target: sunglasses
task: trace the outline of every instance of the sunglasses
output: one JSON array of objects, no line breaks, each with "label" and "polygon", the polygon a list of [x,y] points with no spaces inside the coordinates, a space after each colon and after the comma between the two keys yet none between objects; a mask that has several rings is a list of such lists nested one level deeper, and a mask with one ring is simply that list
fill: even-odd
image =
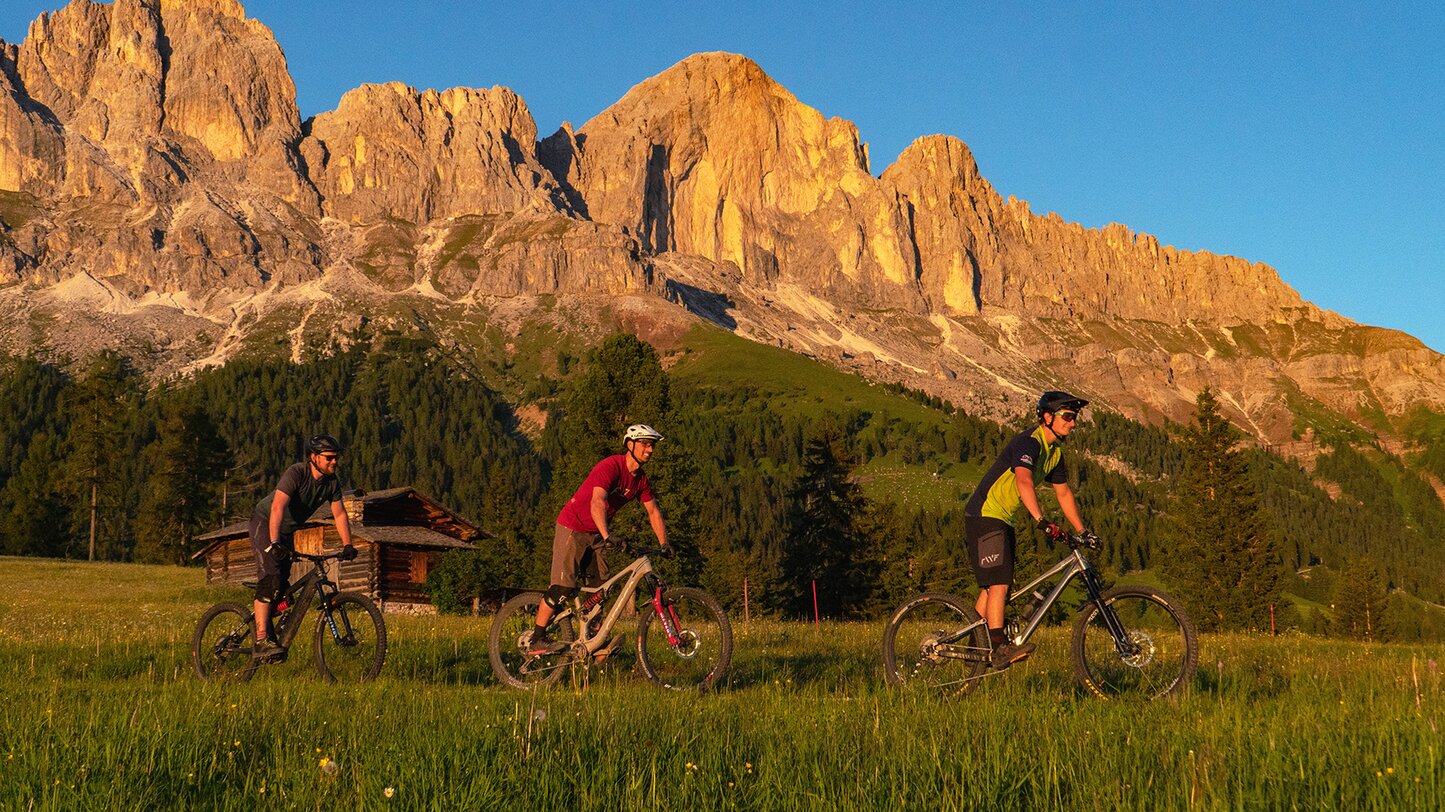
[{"label": "sunglasses", "polygon": [[1057,414],[1057,417],[1067,422],[1075,422],[1079,416],[1077,412],[1064,411]]},{"label": "sunglasses", "polygon": [[335,461],[340,458],[338,454],[322,454],[318,455],[324,460],[329,461]]}]

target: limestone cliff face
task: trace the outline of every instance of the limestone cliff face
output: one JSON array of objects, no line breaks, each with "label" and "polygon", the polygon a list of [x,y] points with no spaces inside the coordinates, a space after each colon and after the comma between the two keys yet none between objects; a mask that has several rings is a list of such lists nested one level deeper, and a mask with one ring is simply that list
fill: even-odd
[{"label": "limestone cliff face", "polygon": [[[471,306],[485,298],[554,294],[658,293],[732,330],[940,394],[985,414],[1042,388],[1073,388],[1138,418],[1185,417],[1199,388],[1214,386],[1236,421],[1261,437],[1284,438],[1297,428],[1289,402],[1308,402],[1362,421],[1430,405],[1445,410],[1445,358],[1401,334],[1357,325],[1303,301],[1270,267],[1232,257],[1176,250],[1117,224],[1091,231],[997,194],[963,143],[946,135],[920,138],[877,178],[854,125],[806,106],[741,55],[699,54],[640,84],[577,131],[568,124],[541,142],[524,100],[504,87],[418,91],[400,84],[365,85],[344,95],[337,109],[301,123],[285,58],[270,31],[231,0],[74,0],[33,23],[23,44],[0,44],[0,346],[19,350],[56,345],[73,357],[125,335],[160,352],[223,357],[274,302],[353,296],[353,309],[407,295]],[[136,302],[162,302],[184,314],[159,317]]]},{"label": "limestone cliff face", "polygon": [[1053,215],[1036,216],[1024,202],[1003,200],[980,174],[965,144],[948,136],[929,136],[914,142],[882,176],[907,199],[913,214],[921,268],[921,283],[935,307],[946,314],[969,314],[986,305],[1044,317],[1153,319],[1173,323],[1195,320],[1213,324],[1270,321],[1280,317],[1322,319],[1319,309],[1307,304],[1266,265],[1208,253],[1180,251],[1115,223],[1101,230],[1088,230]]},{"label": "limestone cliff face", "polygon": [[28,193],[41,201],[49,217],[33,218],[11,238],[17,247],[29,247],[26,281],[43,284],[85,274],[123,291],[209,291],[219,287],[257,288],[271,277],[298,279],[316,275],[315,217],[320,205],[294,146],[301,136],[294,88],[281,53],[269,31],[230,0],[119,0],[109,5],[79,0],[34,22],[23,44],[2,48],[7,100],[0,102],[0,130],[17,135],[0,150],[15,153],[0,170],[0,189]]},{"label": "limestone cliff face", "polygon": [[573,139],[566,131],[555,136],[546,153],[553,167],[579,194],[591,219],[626,226],[650,253],[677,252],[735,264],[749,281],[798,280],[859,302],[917,308],[922,306],[905,205],[890,186],[872,177],[855,126],[840,119],[827,119],[792,96],[747,58],[714,52],[694,56],[631,89],[621,100],[585,124]]},{"label": "limestone cliff face", "polygon": [[363,86],[344,95],[337,110],[315,117],[302,149],[328,215],[357,224],[392,215],[415,223],[465,215],[564,211],[567,205],[559,185],[536,158],[537,128],[523,100],[505,87],[480,90],[465,88],[420,92],[399,83]]}]

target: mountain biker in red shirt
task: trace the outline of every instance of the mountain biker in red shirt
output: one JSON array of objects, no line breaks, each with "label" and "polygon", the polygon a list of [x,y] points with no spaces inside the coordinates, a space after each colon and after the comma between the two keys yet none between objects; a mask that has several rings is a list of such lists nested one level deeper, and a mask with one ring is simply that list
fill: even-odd
[{"label": "mountain biker in red shirt", "polygon": [[533,656],[556,653],[566,648],[565,644],[551,640],[546,630],[551,619],[580,588],[579,579],[584,577],[592,585],[604,582],[609,574],[602,550],[614,541],[607,525],[617,510],[630,501],[638,500],[647,513],[653,531],[666,554],[671,554],[665,523],[642,467],[651,457],[656,443],[664,437],[646,424],[634,424],[624,431],[625,453],[609,456],[598,463],[559,514],[554,537],[550,585],[539,608],[527,654]]}]

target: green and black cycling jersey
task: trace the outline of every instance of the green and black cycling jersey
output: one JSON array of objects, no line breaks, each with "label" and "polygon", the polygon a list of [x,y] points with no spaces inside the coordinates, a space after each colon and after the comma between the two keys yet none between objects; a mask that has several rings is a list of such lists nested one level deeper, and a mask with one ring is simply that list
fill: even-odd
[{"label": "green and black cycling jersey", "polygon": [[1009,442],[965,505],[965,516],[988,517],[1009,523],[1021,502],[1016,480],[1015,469],[1020,467],[1032,470],[1034,482],[1044,481],[1055,485],[1067,483],[1067,472],[1061,460],[1061,450],[1057,441],[1051,444],[1044,438],[1048,435],[1045,427],[1040,426],[1030,432],[1020,433]]}]

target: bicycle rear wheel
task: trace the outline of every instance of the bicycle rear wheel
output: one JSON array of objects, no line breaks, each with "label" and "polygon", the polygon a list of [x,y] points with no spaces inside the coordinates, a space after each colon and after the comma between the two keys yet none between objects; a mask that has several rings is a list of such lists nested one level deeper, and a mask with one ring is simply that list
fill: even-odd
[{"label": "bicycle rear wheel", "polygon": [[381,672],[385,658],[387,641],[385,624],[380,610],[370,598],[360,594],[342,593],[332,599],[330,613],[322,611],[316,625],[314,637],[314,654],[317,668],[322,678],[331,683],[360,683],[372,680]]},{"label": "bicycle rear wheel", "polygon": [[1100,598],[1122,625],[1128,649],[1121,653],[1103,615],[1093,602],[1086,604],[1075,624],[1072,646],[1076,678],[1094,695],[1107,699],[1152,700],[1180,692],[1188,686],[1197,665],[1197,639],[1192,623],[1173,597],[1147,586],[1120,586],[1105,592]]},{"label": "bicycle rear wheel", "polygon": [[[489,652],[492,668],[499,681],[512,687],[524,689],[556,682],[566,670],[571,661],[570,648],[555,654],[533,657],[526,654],[543,594],[538,591],[518,595],[505,602],[494,617],[489,636]],[[551,628],[558,642],[569,644],[575,639],[574,618],[569,614],[559,620],[554,620]]]},{"label": "bicycle rear wheel", "polygon": [[896,610],[885,628],[883,643],[883,658],[885,675],[889,682],[900,687],[915,688],[948,696],[963,696],[974,690],[987,667],[990,650],[986,626],[973,608],[954,596],[942,593],[927,593],[907,601]]},{"label": "bicycle rear wheel", "polygon": [[258,665],[252,656],[255,637],[254,620],[251,610],[239,603],[225,602],[210,607],[199,620],[193,634],[191,650],[194,669],[202,680],[245,682],[250,679]]},{"label": "bicycle rear wheel", "polygon": [[653,603],[640,607],[637,628],[637,648],[639,665],[648,678],[662,687],[680,690],[709,691],[724,677],[730,664],[732,649],[732,635],[729,621],[718,602],[710,594],[694,588],[681,587],[668,589],[662,594],[662,609],[668,613],[666,623]]}]

